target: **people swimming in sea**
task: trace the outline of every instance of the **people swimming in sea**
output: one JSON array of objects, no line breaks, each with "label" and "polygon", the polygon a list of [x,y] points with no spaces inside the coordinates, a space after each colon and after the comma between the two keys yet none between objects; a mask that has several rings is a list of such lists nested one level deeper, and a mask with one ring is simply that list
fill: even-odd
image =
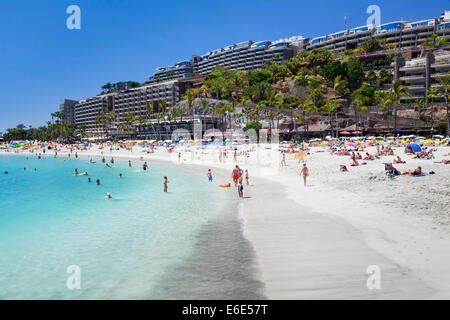
[{"label": "people swimming in sea", "polygon": [[168,181],[169,183],[167,176],[164,176],[163,185],[164,189],[164,193],[165,191],[167,194],[168,190]]},{"label": "people swimming in sea", "polygon": [[97,185],[100,185],[101,184],[99,179],[97,179],[96,182]]},{"label": "people swimming in sea", "polygon": [[102,163],[105,163],[106,162],[104,157],[102,157]]},{"label": "people swimming in sea", "polygon": [[8,171],[5,171],[4,174],[8,174]]},{"label": "people swimming in sea", "polygon": [[144,172],[146,169],[147,171],[148,166],[146,162],[144,162],[143,167]]},{"label": "people swimming in sea", "polygon": [[130,159],[128,163],[129,167],[131,167],[132,166],[131,161]]},{"label": "people swimming in sea", "polygon": [[78,174],[78,170],[76,167],[74,174],[76,176],[78,176],[79,172]]},{"label": "people swimming in sea", "polygon": [[112,168],[111,167],[108,163],[107,164],[106,162],[106,167]]},{"label": "people swimming in sea", "polygon": [[114,158],[112,157],[110,161],[112,165],[113,163],[114,165]]},{"label": "people swimming in sea", "polygon": [[119,178],[122,178],[123,177],[121,172],[119,175]]},{"label": "people swimming in sea", "polygon": [[213,180],[212,173],[211,169],[208,169],[207,175],[209,183],[210,182],[214,181]]},{"label": "people swimming in sea", "polygon": [[105,197],[108,199],[112,199],[112,197],[111,193],[108,192]]},{"label": "people swimming in sea", "polygon": [[90,183],[91,182],[91,178],[89,176],[88,178],[88,182]]}]

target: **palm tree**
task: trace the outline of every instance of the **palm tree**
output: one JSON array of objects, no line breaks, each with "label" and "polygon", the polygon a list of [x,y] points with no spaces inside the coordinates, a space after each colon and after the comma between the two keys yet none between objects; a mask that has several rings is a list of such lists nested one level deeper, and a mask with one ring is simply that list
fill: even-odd
[{"label": "palm tree", "polygon": [[389,108],[394,105],[394,99],[395,99],[394,95],[392,91],[377,91],[376,94],[377,98],[377,102],[383,107],[382,110],[383,111],[385,115],[385,119],[386,123],[385,124],[386,128],[388,128],[388,120]]},{"label": "palm tree", "polygon": [[443,91],[446,104],[446,111],[447,129],[447,136],[450,136],[450,116],[449,112],[448,95],[450,88],[450,71],[443,77],[439,77],[437,78],[439,82],[442,86],[442,91]]},{"label": "palm tree", "polygon": [[339,106],[339,102],[335,100],[328,100],[322,108],[322,111],[329,116],[330,128],[332,135],[334,131],[334,129],[332,121],[332,115],[335,113]]},{"label": "palm tree", "polygon": [[431,98],[431,107],[430,114],[432,122],[432,126],[434,126],[434,122],[433,109],[434,99],[441,96],[440,92],[437,88],[433,87],[428,89],[426,99]]},{"label": "palm tree", "polygon": [[408,90],[406,86],[404,86],[400,80],[397,80],[393,83],[392,90],[394,101],[394,134],[397,130],[397,108],[400,103],[400,99],[404,96],[408,96],[410,95]]},{"label": "palm tree", "polygon": [[[341,75],[339,75],[335,77],[333,85],[334,96],[334,100],[337,100],[337,95],[338,93],[340,98],[341,97],[350,91],[347,87],[347,82],[344,78],[343,80]],[[335,114],[336,124],[337,124],[337,115],[340,104],[339,104],[337,108],[335,110]],[[336,125],[336,129],[335,136],[336,138],[338,135],[338,126]]]},{"label": "palm tree", "polygon": [[[205,98],[201,98],[200,100],[202,107],[202,114],[203,116],[201,120],[202,126],[202,131],[203,129],[203,125],[204,115],[206,114],[209,104],[209,99]],[[205,129],[206,131],[206,128]]]},{"label": "palm tree", "polygon": [[306,113],[318,111],[312,100],[311,96],[308,96],[306,99],[300,100],[298,105],[299,107],[299,109],[301,109],[303,113],[304,123],[305,130],[307,133],[307,137],[308,135],[309,129],[309,125],[308,121],[306,117]]}]

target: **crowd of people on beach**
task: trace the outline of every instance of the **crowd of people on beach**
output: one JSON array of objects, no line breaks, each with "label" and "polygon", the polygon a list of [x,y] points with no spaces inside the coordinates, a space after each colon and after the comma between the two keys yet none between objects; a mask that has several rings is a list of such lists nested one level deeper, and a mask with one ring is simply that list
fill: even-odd
[{"label": "crowd of people on beach", "polygon": [[[388,160],[382,162],[385,166],[385,173],[392,178],[401,175],[421,176],[435,173],[431,171],[425,173],[420,166],[414,169],[397,170],[393,165],[401,165],[406,164],[408,160],[403,158],[426,160],[435,159],[436,146],[434,142],[422,147],[419,151],[415,151],[409,144],[405,149],[405,144],[395,140],[372,143],[349,143],[342,141],[329,141],[324,148],[314,148],[315,152],[324,152],[328,151],[331,156],[350,157],[350,163],[339,165],[339,172],[350,173],[349,167],[365,166],[375,160]],[[108,168],[112,168],[115,163],[113,153],[119,151],[125,151],[133,153],[137,144],[123,143],[119,142],[67,144],[52,142],[28,148],[25,152],[36,155],[39,159],[45,155],[53,154],[54,159],[60,154],[66,154],[68,158],[73,157],[77,159],[80,154],[88,153],[93,150],[100,152],[101,162]],[[218,166],[234,163],[231,175],[232,182],[237,191],[239,199],[244,197],[244,185],[249,186],[249,176],[248,169],[244,170],[239,167],[242,161],[250,158],[251,154],[262,147],[254,144],[243,147],[238,145],[226,147],[222,146],[216,147]],[[311,143],[295,143],[291,142],[282,147],[283,143],[279,144],[280,167],[288,167],[288,161],[293,154],[293,160],[298,160],[298,171],[304,186],[307,186],[307,180],[310,174],[306,161],[315,145]],[[176,154],[180,165],[186,161],[182,154],[183,148],[192,155],[197,154],[208,154],[203,147],[190,148],[190,145],[148,144],[137,149],[144,154],[152,154],[156,151],[163,151]],[[142,171],[149,171],[149,161],[141,155]],[[167,193],[169,180],[167,176],[162,177],[163,192]],[[88,182],[92,181],[87,171],[81,172],[75,169],[74,176],[87,176]],[[212,169],[208,169],[206,173],[208,183],[214,182]],[[24,150],[7,148],[5,152],[19,153]],[[434,163],[450,164],[450,160],[443,159]],[[108,149],[111,157],[108,162],[104,154]],[[231,183],[222,183],[221,187],[231,187]],[[96,163],[92,157],[88,160],[92,164]],[[399,151],[404,149],[404,156],[400,156]],[[100,179],[95,179],[97,185],[101,185]],[[128,159],[128,166],[132,167],[132,161]],[[107,198],[112,199],[112,194],[108,193]],[[119,178],[123,178],[123,174],[119,173]],[[270,149],[270,145],[263,148]]]}]

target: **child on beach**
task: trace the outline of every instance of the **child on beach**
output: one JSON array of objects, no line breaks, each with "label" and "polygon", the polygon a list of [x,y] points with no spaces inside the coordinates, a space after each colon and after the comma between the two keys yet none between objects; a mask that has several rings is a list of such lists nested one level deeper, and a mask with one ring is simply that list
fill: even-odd
[{"label": "child on beach", "polygon": [[243,198],[243,187],[244,189],[242,181],[243,180],[241,176],[239,179],[238,187],[237,185],[238,192],[238,196],[241,198]]},{"label": "child on beach", "polygon": [[213,180],[211,169],[208,169],[207,175],[209,183],[210,182],[214,181]]}]

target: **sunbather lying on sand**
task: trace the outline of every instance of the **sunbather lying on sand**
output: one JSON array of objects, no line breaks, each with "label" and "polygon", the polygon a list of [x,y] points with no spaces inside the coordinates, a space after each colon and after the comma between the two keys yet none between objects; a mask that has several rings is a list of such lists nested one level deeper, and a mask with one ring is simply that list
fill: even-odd
[{"label": "sunbather lying on sand", "polygon": [[437,163],[450,164],[450,160],[443,160],[439,161],[435,161],[434,163]]},{"label": "sunbather lying on sand", "polygon": [[402,161],[402,160],[399,155],[398,157],[397,155],[396,159],[393,160],[393,163],[396,164],[402,164],[406,163],[406,161]]},{"label": "sunbather lying on sand", "polygon": [[402,175],[411,175],[413,176],[418,175],[422,175],[423,173],[421,167],[418,167],[418,168],[412,171],[413,170],[407,170],[402,173]]}]

